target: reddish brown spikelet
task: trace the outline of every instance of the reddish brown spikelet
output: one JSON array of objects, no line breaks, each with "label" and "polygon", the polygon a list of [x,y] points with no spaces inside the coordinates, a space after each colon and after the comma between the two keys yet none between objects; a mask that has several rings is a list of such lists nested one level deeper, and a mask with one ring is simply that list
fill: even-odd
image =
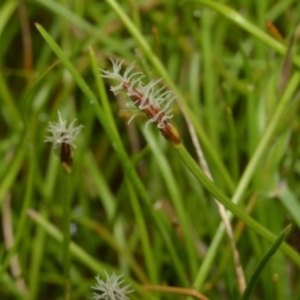
[{"label": "reddish brown spikelet", "polygon": [[269,20],[266,20],[266,25],[268,30],[271,35],[279,41],[283,43],[284,43],[284,39],[277,27]]},{"label": "reddish brown spikelet", "polygon": [[[61,143],[60,154],[60,158],[62,165],[64,169],[67,173],[71,173],[73,164],[72,153],[71,147],[70,144],[63,142]],[[63,133],[62,136],[64,135]]]},{"label": "reddish brown spikelet", "polygon": [[[142,103],[143,95],[133,88],[133,91],[131,92],[130,97],[137,108],[143,106],[146,108],[141,109],[148,117],[149,119],[154,120],[157,125],[157,126],[162,133],[166,139],[175,144],[178,145],[181,143],[181,139],[179,134],[175,127],[174,127],[166,116],[164,112],[158,107],[150,103],[149,99],[147,97],[144,101],[144,105],[142,105]],[[127,83],[123,83],[123,87],[127,92],[131,84]]]},{"label": "reddish brown spikelet", "polygon": [[[145,126],[147,127],[149,123],[155,123],[166,139],[174,145],[178,145],[182,142],[179,133],[169,120],[173,117],[170,115],[171,109],[168,108],[175,97],[172,97],[172,92],[163,90],[166,88],[164,86],[156,91],[155,86],[160,80],[150,82],[146,85],[140,80],[145,76],[140,72],[130,74],[135,64],[130,65],[125,71],[123,75],[119,74],[122,66],[122,62],[119,63],[112,60],[113,68],[113,72],[102,70],[102,77],[116,79],[119,81],[119,85],[110,88],[115,94],[122,90],[124,90],[134,103],[126,103],[127,108],[134,105],[141,111],[145,113],[149,119]],[[135,114],[129,121],[129,122],[134,118]]]}]

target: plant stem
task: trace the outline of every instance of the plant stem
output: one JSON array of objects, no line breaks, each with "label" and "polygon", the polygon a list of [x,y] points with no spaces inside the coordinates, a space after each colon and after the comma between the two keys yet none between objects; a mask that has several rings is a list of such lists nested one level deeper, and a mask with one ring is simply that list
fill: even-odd
[{"label": "plant stem", "polygon": [[64,268],[65,290],[65,299],[67,300],[71,299],[71,295],[70,272],[70,217],[70,192],[69,194],[70,186],[70,177],[62,168],[61,175],[61,185],[60,192],[61,200],[63,204],[63,264]]},{"label": "plant stem", "polygon": [[[187,151],[185,147],[181,144],[180,146],[174,147],[183,161],[190,170],[202,185],[220,202],[229,210],[236,216],[247,224],[251,228],[266,239],[271,242],[275,241],[277,237],[267,229],[255,220],[248,215],[238,206],[234,203],[220,190],[216,186],[212,181],[210,181],[203,171],[190,155]],[[284,243],[282,245],[282,249],[287,255],[291,257],[296,264],[300,267],[300,257],[298,253],[291,247],[288,244]]]}]

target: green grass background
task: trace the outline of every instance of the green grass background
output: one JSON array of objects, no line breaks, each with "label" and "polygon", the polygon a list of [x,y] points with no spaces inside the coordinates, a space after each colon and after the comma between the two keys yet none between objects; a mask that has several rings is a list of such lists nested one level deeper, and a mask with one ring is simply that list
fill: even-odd
[{"label": "green grass background", "polygon": [[[232,1],[187,0],[97,1],[3,0],[0,4],[0,195],[1,221],[0,248],[0,299],[65,299],[63,270],[67,267],[71,284],[71,299],[91,299],[96,274],[105,279],[104,272],[124,275],[124,280],[136,290],[129,299],[186,299],[187,296],[158,292],[143,292],[143,285],[162,285],[195,289],[212,299],[240,299],[230,244],[224,230],[213,196],[223,203],[236,217],[231,220],[247,283],[251,280],[255,267],[287,225],[294,225],[285,241],[263,268],[249,299],[300,299],[300,231],[299,179],[300,175],[299,148],[299,106],[300,60],[298,56],[300,3],[292,0]],[[180,133],[185,147],[174,147],[165,140],[153,124],[145,131],[146,116],[140,115],[128,126],[128,113],[120,111],[128,100],[125,94],[116,97],[109,91],[110,81],[101,80],[99,68],[111,69],[109,58],[124,60],[124,66],[136,61],[136,69],[146,73],[146,81],[162,77],[165,85],[176,93],[178,102],[174,104],[172,122]],[[76,143],[73,172],[67,179],[50,145],[43,142],[49,121],[57,121],[57,110],[70,122],[74,119],[85,126]],[[182,109],[193,125],[216,184],[208,182],[197,166],[197,157]],[[64,222],[67,218],[63,205],[68,205],[71,215],[71,245],[63,244]],[[282,35],[282,41],[268,29],[266,21],[272,22]],[[15,254],[18,258],[19,274],[17,278],[11,270]],[[13,246],[7,249],[7,230],[14,241]],[[65,263],[64,254],[70,248],[71,264]],[[20,288],[20,279],[26,287]],[[232,205],[228,197],[239,206]]]}]

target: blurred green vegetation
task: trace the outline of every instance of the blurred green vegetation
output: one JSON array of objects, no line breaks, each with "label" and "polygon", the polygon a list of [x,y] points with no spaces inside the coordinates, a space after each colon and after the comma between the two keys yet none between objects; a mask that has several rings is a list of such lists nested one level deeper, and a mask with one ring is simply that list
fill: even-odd
[{"label": "blurred green vegetation", "polygon": [[[172,122],[180,133],[185,147],[198,163],[197,152],[192,138],[199,140],[216,186],[262,226],[278,237],[288,224],[294,225],[285,243],[263,268],[249,299],[300,299],[300,242],[300,180],[299,89],[299,30],[300,2],[293,0],[230,1],[190,0],[119,0],[60,0],[5,0],[0,3],[0,193],[1,222],[0,245],[0,299],[66,299],[64,272],[64,221],[67,217],[63,206],[68,203],[71,214],[71,261],[69,266],[71,299],[91,299],[96,274],[105,279],[104,272],[124,275],[124,280],[136,290],[129,299],[185,299],[192,287],[210,299],[240,299],[231,246],[210,190],[205,189],[182,162],[176,150],[163,137],[153,123],[145,130],[146,116],[141,113],[128,125],[132,112],[123,110],[128,99],[122,94],[115,96],[109,89],[112,81],[100,79],[100,69],[112,69],[109,59],[124,60],[124,68],[135,61],[135,69],[146,73],[145,82],[162,77],[162,83],[175,92],[179,100],[174,105]],[[49,121],[56,122],[58,109],[69,124],[75,117],[84,127],[76,143],[77,149],[73,151],[73,173],[66,179],[59,161],[50,144],[44,142]],[[259,261],[271,246],[259,229],[253,230],[234,217],[231,222],[247,284]],[[154,290],[156,285],[185,288],[186,295]],[[196,131],[192,137],[186,120]]]}]

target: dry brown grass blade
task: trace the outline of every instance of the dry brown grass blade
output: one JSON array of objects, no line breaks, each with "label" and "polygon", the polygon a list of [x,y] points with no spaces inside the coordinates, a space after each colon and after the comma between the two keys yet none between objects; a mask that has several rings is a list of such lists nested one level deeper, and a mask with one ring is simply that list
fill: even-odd
[{"label": "dry brown grass blade", "polygon": [[201,300],[209,300],[209,298],[195,290],[195,289],[182,288],[178,287],[165,286],[155,285],[144,285],[143,288],[146,291],[156,291],[168,293],[180,294],[194,297]]},{"label": "dry brown grass blade", "polygon": [[[218,201],[214,199],[218,207],[221,218],[228,236],[230,241],[231,249],[232,247],[234,261],[238,284],[240,294],[242,295],[246,287],[246,282],[243,270],[240,259],[240,256],[235,243],[234,239],[233,232],[225,207]],[[210,180],[214,181],[213,180],[212,176],[207,163],[199,141],[196,134],[195,130],[193,126],[186,115],[184,115],[186,120],[191,137],[199,160],[199,164],[200,164],[204,172]]]},{"label": "dry brown grass blade", "polygon": [[[12,221],[12,214],[10,202],[10,195],[6,194],[4,198],[2,209],[2,225],[4,242],[6,250],[9,251],[13,247],[14,241],[14,237]],[[28,294],[28,289],[24,280],[22,277],[22,271],[19,260],[18,255],[14,254],[10,261],[10,267],[11,273],[16,282],[17,288],[21,295],[27,298],[29,293]]]}]

